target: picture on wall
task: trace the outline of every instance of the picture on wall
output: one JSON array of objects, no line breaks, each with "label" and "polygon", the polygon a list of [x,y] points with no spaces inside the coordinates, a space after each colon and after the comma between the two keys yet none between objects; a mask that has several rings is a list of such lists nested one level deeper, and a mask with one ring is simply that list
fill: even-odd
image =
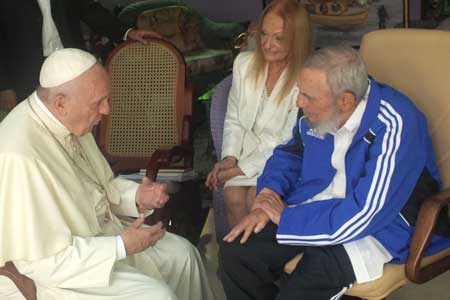
[{"label": "picture on wall", "polygon": [[310,13],[311,19],[314,25],[315,43],[315,47],[321,47],[338,44],[344,42],[357,46],[360,44],[361,38],[367,32],[379,29],[399,27],[403,27],[403,0],[304,0],[302,2]]}]

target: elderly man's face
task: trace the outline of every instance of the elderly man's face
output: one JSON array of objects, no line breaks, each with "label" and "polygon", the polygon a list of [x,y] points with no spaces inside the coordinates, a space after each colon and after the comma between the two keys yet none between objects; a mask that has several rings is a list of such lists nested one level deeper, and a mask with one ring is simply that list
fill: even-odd
[{"label": "elderly man's face", "polygon": [[316,129],[320,135],[328,132],[335,131],[339,126],[339,111],[337,105],[332,96],[328,86],[325,73],[315,69],[303,69],[298,79],[299,92],[297,100],[297,106],[302,109],[307,120],[311,127]]},{"label": "elderly man's face", "polygon": [[100,122],[102,115],[106,115],[109,114],[109,104],[110,86],[109,77],[105,69],[99,65],[95,65],[85,73],[77,84],[75,92],[68,102],[67,111],[66,126],[75,136],[82,136],[89,132],[91,132],[94,126]]}]

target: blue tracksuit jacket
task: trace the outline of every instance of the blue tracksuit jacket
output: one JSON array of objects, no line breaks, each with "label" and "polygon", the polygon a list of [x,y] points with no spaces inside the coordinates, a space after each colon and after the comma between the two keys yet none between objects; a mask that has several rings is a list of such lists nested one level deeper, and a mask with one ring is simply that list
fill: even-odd
[{"label": "blue tracksuit jacket", "polygon": [[[278,243],[296,245],[321,246],[344,243],[371,235],[379,241],[393,256],[393,263],[405,263],[419,207],[425,196],[433,194],[440,189],[440,180],[425,117],[406,96],[387,86],[381,85],[371,78],[371,88],[366,108],[360,126],[353,139],[345,158],[346,172],[346,195],[344,199],[332,199],[301,204],[324,190],[332,181],[336,172],[331,163],[331,158],[334,148],[334,136],[329,134],[318,138],[309,127],[305,119],[300,114],[293,133],[293,137],[287,144],[278,146],[271,157],[267,162],[263,173],[258,180],[257,193],[266,186],[281,195],[288,206],[282,213],[277,233]],[[434,236],[427,251],[427,256],[450,246],[448,219],[442,214],[438,231],[440,235]]]}]

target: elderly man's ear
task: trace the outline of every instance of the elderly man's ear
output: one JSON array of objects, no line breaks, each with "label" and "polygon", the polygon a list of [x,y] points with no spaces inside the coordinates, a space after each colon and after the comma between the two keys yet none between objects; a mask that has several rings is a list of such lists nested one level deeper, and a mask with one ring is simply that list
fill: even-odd
[{"label": "elderly man's ear", "polygon": [[357,106],[357,102],[355,97],[353,93],[349,92],[345,92],[338,98],[337,103],[338,107],[342,113],[352,113],[356,107]]},{"label": "elderly man's ear", "polygon": [[64,117],[67,115],[68,111],[68,100],[69,100],[66,95],[62,93],[57,93],[59,94],[55,95],[53,102],[53,108],[59,116],[63,116]]}]

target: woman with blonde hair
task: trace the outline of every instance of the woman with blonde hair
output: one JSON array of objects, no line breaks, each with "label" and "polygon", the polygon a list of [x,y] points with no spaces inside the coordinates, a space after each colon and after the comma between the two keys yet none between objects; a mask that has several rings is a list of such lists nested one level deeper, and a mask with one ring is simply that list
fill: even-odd
[{"label": "woman with blonde hair", "polygon": [[310,20],[307,12],[304,7],[295,0],[277,0],[268,5],[263,12],[257,27],[256,36],[257,46],[255,52],[243,52],[236,57],[233,69],[233,81],[229,96],[224,126],[222,153],[222,160],[216,163],[213,170],[209,173],[206,182],[207,186],[214,189],[225,183],[224,196],[228,214],[228,220],[231,227],[237,224],[251,209],[256,193],[256,182],[275,146],[285,142],[290,138],[292,129],[297,115],[296,98],[298,92],[296,81],[300,67],[307,56],[311,53],[312,45],[312,36]]}]

